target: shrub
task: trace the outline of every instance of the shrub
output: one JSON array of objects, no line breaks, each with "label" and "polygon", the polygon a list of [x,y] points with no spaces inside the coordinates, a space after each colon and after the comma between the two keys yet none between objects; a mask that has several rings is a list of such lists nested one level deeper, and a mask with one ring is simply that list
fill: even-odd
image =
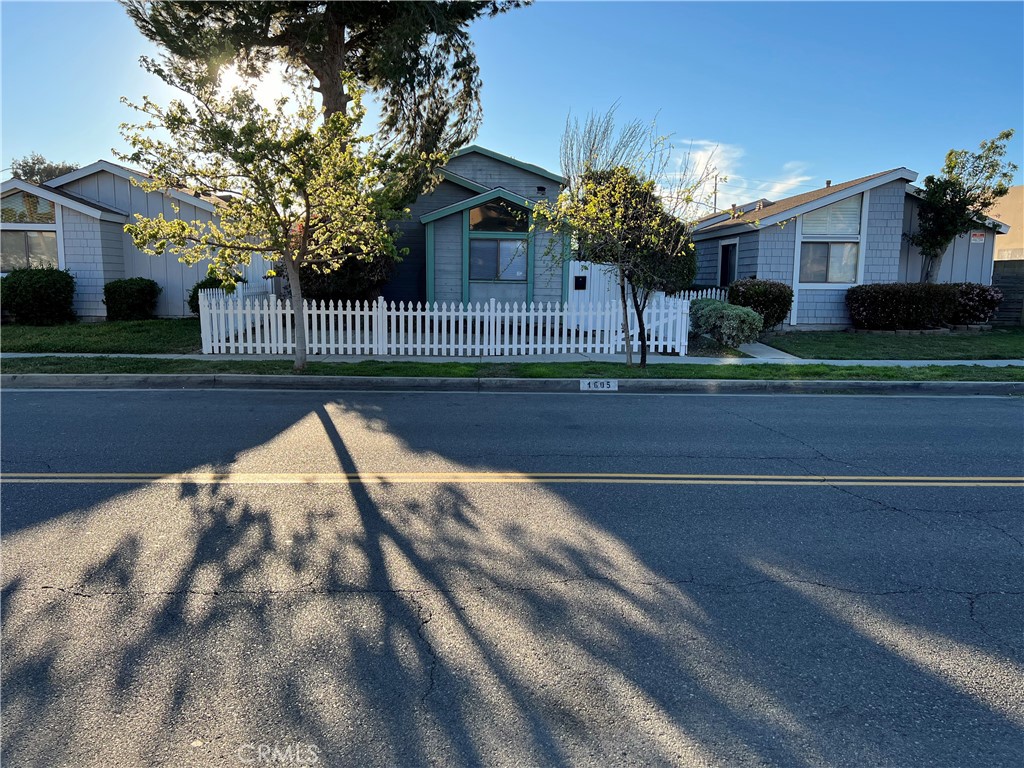
[{"label": "shrub", "polygon": [[0,301],[5,311],[10,313],[16,322],[31,325],[54,325],[74,321],[73,301],[75,289],[75,278],[69,271],[49,268],[21,268],[11,270],[0,282]]},{"label": "shrub", "polygon": [[690,303],[691,332],[698,334],[706,334],[721,344],[732,347],[756,340],[763,327],[763,321],[760,315],[750,308],[737,306],[713,299],[699,299]]},{"label": "shrub", "polygon": [[200,314],[199,299],[199,291],[207,289],[222,289],[225,293],[229,295],[235,292],[238,283],[246,283],[247,281],[239,276],[235,283],[223,283],[221,279],[213,275],[209,275],[195,284],[190,291],[187,302],[189,308],[192,314],[197,316]]},{"label": "shrub", "polygon": [[918,329],[933,328],[951,324],[980,323],[989,320],[1003,298],[998,288],[972,283],[948,284],[892,283],[855,286],[850,288],[845,298],[854,327],[869,329]]},{"label": "shrub", "polygon": [[732,305],[750,308],[762,316],[764,329],[772,328],[783,322],[792,307],[793,297],[792,287],[782,282],[753,278],[745,278],[733,282],[729,287],[729,301]]},{"label": "shrub", "polygon": [[104,303],[107,308],[107,320],[144,320],[153,318],[155,311],[157,299],[162,290],[156,282],[146,278],[137,277],[111,281],[104,285]]},{"label": "shrub", "polygon": [[385,284],[393,277],[397,264],[396,259],[389,254],[378,254],[370,258],[362,259],[350,257],[341,262],[339,267],[328,272],[320,272],[309,266],[305,266],[300,269],[300,279],[303,295],[309,301],[373,301],[379,296]]},{"label": "shrub", "polygon": [[1002,290],[993,286],[971,283],[955,284],[956,292],[956,304],[954,314],[949,322],[953,324],[971,324],[984,323],[991,319],[1003,298]]}]

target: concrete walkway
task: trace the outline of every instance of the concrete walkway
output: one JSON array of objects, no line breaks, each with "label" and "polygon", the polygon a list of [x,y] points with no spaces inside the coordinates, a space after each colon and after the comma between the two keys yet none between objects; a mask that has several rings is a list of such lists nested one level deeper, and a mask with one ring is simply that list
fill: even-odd
[{"label": "concrete walkway", "polygon": [[[713,358],[666,355],[650,353],[647,361],[652,365],[671,364],[742,365],[777,364],[810,365],[915,367],[930,366],[971,366],[994,367],[1024,366],[1024,359],[994,360],[839,360],[801,359],[762,344],[740,345],[740,350],[753,356],[746,358]],[[624,363],[624,355],[576,354],[552,354],[554,355],[456,357],[450,356],[407,356],[339,355],[309,356],[309,362],[337,363],[351,363],[368,361],[438,363],[452,362],[506,364],[513,363],[574,363],[585,362]],[[290,355],[192,354],[149,354],[37,353],[1,353],[0,360],[45,357],[92,357],[222,361],[227,360],[249,361],[292,360]]]}]

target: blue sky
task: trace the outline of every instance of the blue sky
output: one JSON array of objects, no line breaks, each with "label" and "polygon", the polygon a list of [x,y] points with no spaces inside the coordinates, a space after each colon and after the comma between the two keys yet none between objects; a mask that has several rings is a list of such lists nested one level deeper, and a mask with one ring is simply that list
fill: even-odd
[{"label": "blue sky", "polygon": [[[730,180],[721,186],[719,205],[763,197],[776,198],[900,165],[925,174],[937,171],[948,148],[969,148],[1009,127],[1018,132],[1010,147],[1011,160],[1024,165],[1024,3],[703,3],[544,2],[475,24],[473,35],[482,72],[484,121],[476,143],[557,171],[560,138],[568,113],[602,112],[618,100],[620,118],[652,119],[679,144],[706,153],[716,148],[716,164]],[[2,165],[33,151],[82,164],[110,156],[110,147],[121,146],[117,125],[133,116],[118,100],[148,94],[166,102],[168,90],[138,67],[139,55],[154,52],[115,2],[35,3],[3,1],[0,10],[2,33]]]}]

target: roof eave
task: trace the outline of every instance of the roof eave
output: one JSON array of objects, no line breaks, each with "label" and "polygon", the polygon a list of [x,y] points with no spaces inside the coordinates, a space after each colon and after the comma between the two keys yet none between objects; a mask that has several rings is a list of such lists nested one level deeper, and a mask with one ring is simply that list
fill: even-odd
[{"label": "roof eave", "polygon": [[12,178],[4,181],[0,186],[0,195],[14,191],[19,191],[40,197],[54,203],[100,220],[118,223],[124,223],[127,218],[124,214],[119,214],[93,207],[76,200],[70,199],[59,191],[19,179]]},{"label": "roof eave", "polygon": [[[145,180],[149,178],[145,173],[135,172],[105,160],[99,160],[91,164],[46,182],[45,186],[55,189],[99,172],[105,171],[121,178],[129,180]],[[166,195],[211,213],[216,212],[216,206],[211,202],[179,190],[170,189],[163,191]]]}]

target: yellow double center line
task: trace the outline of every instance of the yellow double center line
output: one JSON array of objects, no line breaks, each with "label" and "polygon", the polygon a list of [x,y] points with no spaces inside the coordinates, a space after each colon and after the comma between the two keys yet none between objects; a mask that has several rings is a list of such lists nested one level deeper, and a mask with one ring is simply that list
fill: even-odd
[{"label": "yellow double center line", "polygon": [[180,484],[215,485],[223,484],[276,485],[505,484],[615,484],[670,485],[889,486],[954,487],[1024,487],[1024,477],[1004,476],[893,476],[871,475],[774,475],[605,473],[503,472],[378,472],[339,473],[299,472],[285,473],[211,472],[184,472],[176,473],[0,473],[0,482],[24,484]]}]

